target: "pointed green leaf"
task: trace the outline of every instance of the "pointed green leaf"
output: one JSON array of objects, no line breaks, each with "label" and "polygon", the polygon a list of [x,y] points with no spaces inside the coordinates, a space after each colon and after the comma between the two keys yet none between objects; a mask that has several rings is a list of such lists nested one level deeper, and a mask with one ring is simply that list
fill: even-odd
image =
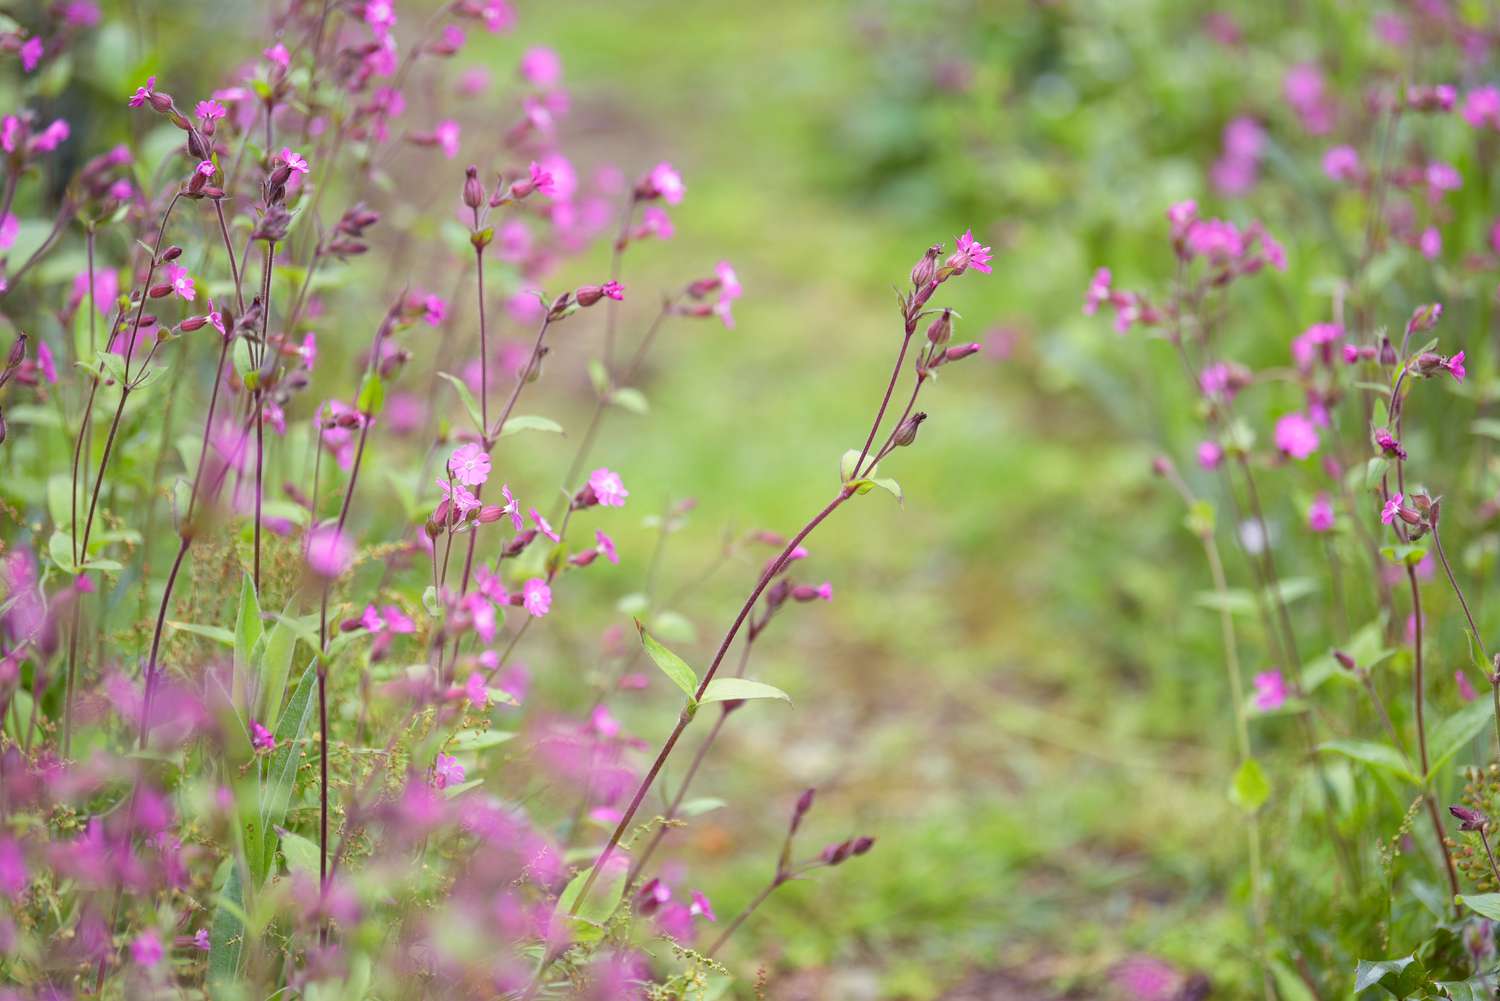
[{"label": "pointed green leaf", "polygon": [[758,699],[778,699],[790,703],[790,697],[783,691],[768,684],[748,679],[731,677],[720,677],[712,680],[707,687],[700,702],[704,703]]},{"label": "pointed green leaf", "polygon": [[1320,744],[1318,750],[1340,754],[1397,776],[1413,784],[1421,785],[1421,780],[1408,767],[1405,757],[1394,747],[1372,741],[1350,740],[1334,740]]},{"label": "pointed green leaf", "polygon": [[460,377],[439,371],[438,375],[452,385],[472,422],[476,431],[483,435],[485,430],[480,407],[466,383]]},{"label": "pointed green leaf", "polygon": [[1230,801],[1247,813],[1254,813],[1266,802],[1271,792],[1271,786],[1258,761],[1254,758],[1246,758],[1236,772],[1229,791]]},{"label": "pointed green leaf", "polygon": [[233,980],[237,975],[244,944],[245,928],[240,867],[231,861],[229,875],[217,905],[211,926],[208,965],[208,978],[211,983]]},{"label": "pointed green leaf", "polygon": [[652,637],[638,618],[636,625],[646,652],[669,679],[691,699],[694,697],[698,683],[697,675],[683,660]]},{"label": "pointed green leaf", "polygon": [[560,434],[564,434],[564,428],[555,421],[544,417],[532,415],[517,415],[508,419],[500,431],[498,437],[506,437],[526,431],[536,431]]}]

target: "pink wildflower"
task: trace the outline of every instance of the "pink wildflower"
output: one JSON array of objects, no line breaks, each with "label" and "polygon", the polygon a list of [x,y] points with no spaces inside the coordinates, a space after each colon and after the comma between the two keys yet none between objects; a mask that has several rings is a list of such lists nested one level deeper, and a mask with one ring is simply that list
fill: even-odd
[{"label": "pink wildflower", "polygon": [[483,505],[472,493],[459,483],[450,484],[446,479],[438,478],[436,482],[445,501],[456,509],[461,518],[470,512],[478,509]]},{"label": "pink wildflower", "polygon": [[44,53],[44,45],[40,38],[33,36],[22,45],[19,51],[20,58],[24,72],[30,73],[37,67]]},{"label": "pink wildflower", "polygon": [[252,747],[257,751],[268,751],[276,748],[276,740],[273,734],[258,721],[251,721],[251,739]]},{"label": "pink wildflower", "polygon": [[1340,145],[1330,149],[1325,153],[1322,163],[1324,172],[1330,179],[1345,183],[1353,183],[1359,181],[1361,174],[1361,167],[1358,153],[1352,146]]},{"label": "pink wildflower", "polygon": [[227,113],[226,107],[219,101],[212,99],[198,101],[195,106],[195,114],[204,122],[214,121],[224,118]]},{"label": "pink wildflower", "polygon": [[308,162],[298,154],[287,147],[283,147],[276,157],[294,173],[305,174],[309,172]]},{"label": "pink wildflower", "polygon": [[1466,369],[1464,365],[1465,351],[1460,351],[1453,355],[1443,360],[1442,365],[1460,384],[1466,376]]},{"label": "pink wildflower", "polygon": [[451,160],[456,157],[460,149],[461,127],[458,122],[451,120],[443,120],[435,126],[434,134],[437,144],[442,150],[446,158]]},{"label": "pink wildflower", "polygon": [[555,88],[562,80],[562,65],[560,57],[553,49],[543,46],[536,46],[526,50],[521,57],[519,68],[521,77],[536,86],[545,89]]},{"label": "pink wildflower", "polygon": [[1285,678],[1279,670],[1258,673],[1253,680],[1256,693],[1253,699],[1253,706],[1260,711],[1272,711],[1281,707],[1286,701],[1289,691]]},{"label": "pink wildflower", "polygon": [[523,589],[522,607],[531,615],[537,617],[545,616],[549,611],[552,597],[551,590],[546,581],[540,578],[534,578],[525,582]]},{"label": "pink wildflower", "polygon": [[143,967],[153,967],[161,961],[164,955],[164,948],[159,938],[154,931],[148,930],[143,932],[131,941],[130,950],[132,961],[137,965]]},{"label": "pink wildflower", "polygon": [[973,236],[971,230],[967,230],[957,238],[955,252],[947,259],[946,264],[956,274],[963,274],[970,266],[981,273],[991,273],[992,269],[989,265],[991,258],[991,247],[980,244]]},{"label": "pink wildflower", "polygon": [[514,529],[518,532],[522,530],[524,525],[524,520],[521,513],[519,502],[510,490],[508,484],[504,484],[501,489],[505,503],[501,510],[502,514],[507,515],[511,518]]},{"label": "pink wildflower", "polygon": [[441,790],[461,783],[465,780],[465,769],[454,756],[439,752],[434,762],[432,783],[434,787]]},{"label": "pink wildflower", "polygon": [[536,525],[539,532],[546,537],[555,543],[560,542],[560,537],[545,518],[534,507],[530,509],[530,517]]},{"label": "pink wildflower", "polygon": [[1298,411],[1282,416],[1277,422],[1274,432],[1274,440],[1277,448],[1284,454],[1296,460],[1305,459],[1317,451],[1320,442],[1316,427],[1306,416]]},{"label": "pink wildflower", "polygon": [[1382,507],[1381,514],[1381,523],[1390,526],[1396,518],[1401,516],[1402,508],[1403,494],[1398,492],[1391,496]]},{"label": "pink wildflower", "polygon": [[1206,440],[1197,445],[1197,459],[1199,466],[1207,470],[1217,469],[1223,458],[1223,449],[1216,441]]},{"label": "pink wildflower", "polygon": [[588,484],[599,504],[606,507],[623,507],[629,494],[618,474],[602,466],[590,474]]},{"label": "pink wildflower", "polygon": [[478,671],[470,674],[464,689],[465,697],[477,708],[482,709],[487,707],[489,699],[488,692],[484,677]]},{"label": "pink wildflower", "polygon": [[686,190],[680,176],[670,163],[662,160],[649,172],[643,186],[643,198],[660,198],[669,204],[677,204],[681,202]]},{"label": "pink wildflower", "polygon": [[457,482],[466,486],[474,486],[482,484],[488,479],[491,461],[489,456],[479,444],[471,442],[461,446],[451,454],[447,467]]},{"label": "pink wildflower", "polygon": [[336,578],[349,569],[353,562],[354,548],[352,541],[334,525],[327,525],[314,529],[310,534],[306,557],[309,567],[316,575],[328,579]]},{"label": "pink wildflower", "polygon": [[1111,270],[1106,267],[1100,267],[1094,273],[1087,288],[1083,308],[1084,315],[1092,316],[1096,314],[1101,304],[1110,300],[1112,275]]},{"label": "pink wildflower", "polygon": [[1455,679],[1461,699],[1466,702],[1474,702],[1477,698],[1477,692],[1466,674],[1462,669],[1455,670]]},{"label": "pink wildflower", "polygon": [[173,264],[167,266],[165,274],[173,292],[185,301],[193,301],[196,297],[196,292],[194,280],[184,267]]},{"label": "pink wildflower", "polygon": [[602,531],[596,529],[596,547],[599,553],[605,557],[612,564],[619,564],[619,559],[615,545],[611,537]]},{"label": "pink wildflower", "polygon": [[263,51],[263,55],[266,59],[284,70],[288,69],[290,62],[290,54],[284,44],[279,42]]},{"label": "pink wildflower", "polygon": [[1329,532],[1334,527],[1335,515],[1331,500],[1327,492],[1317,494],[1307,511],[1307,523],[1310,530],[1319,533]]},{"label": "pink wildflower", "polygon": [[155,75],[149,77],[144,85],[137,88],[134,94],[129,98],[128,103],[130,107],[140,107],[147,103],[153,95],[156,82]]},{"label": "pink wildflower", "polygon": [[690,913],[694,916],[700,916],[711,922],[716,922],[717,918],[709,900],[701,891],[694,890],[691,895]]}]

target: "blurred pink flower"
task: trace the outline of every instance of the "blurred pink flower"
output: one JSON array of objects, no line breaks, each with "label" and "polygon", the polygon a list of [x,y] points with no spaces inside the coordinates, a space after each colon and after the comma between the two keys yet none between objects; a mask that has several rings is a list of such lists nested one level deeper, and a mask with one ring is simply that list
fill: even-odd
[{"label": "blurred pink flower", "polygon": [[1319,436],[1313,423],[1303,413],[1293,412],[1280,418],[1275,425],[1274,436],[1275,445],[1284,454],[1294,459],[1300,460],[1305,459],[1314,453],[1319,447]]},{"label": "blurred pink flower", "polygon": [[1254,708],[1261,711],[1272,711],[1281,707],[1287,699],[1289,691],[1285,678],[1279,670],[1257,673],[1252,681],[1257,692],[1253,699]]}]

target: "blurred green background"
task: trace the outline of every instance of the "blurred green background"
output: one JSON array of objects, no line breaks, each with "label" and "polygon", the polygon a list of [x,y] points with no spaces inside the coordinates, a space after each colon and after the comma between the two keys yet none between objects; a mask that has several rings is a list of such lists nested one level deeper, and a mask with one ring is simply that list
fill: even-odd
[{"label": "blurred green background", "polygon": [[[1079,314],[1084,286],[1096,265],[1112,264],[1122,285],[1161,283],[1170,276],[1164,209],[1189,196],[1242,222],[1257,214],[1288,244],[1292,270],[1253,293],[1261,359],[1284,359],[1285,340],[1328,309],[1320,281],[1337,264],[1321,221],[1337,217],[1279,97],[1285,67],[1340,43],[1344,79],[1394,58],[1371,47],[1359,3],[1230,4],[1249,43],[1230,54],[1205,34],[1205,7],[1171,0],[615,2],[521,4],[518,31],[502,37],[478,32],[443,74],[487,66],[496,84],[456,107],[465,132],[459,161],[410,150],[392,170],[418,180],[389,221],[461,249],[465,238],[418,216],[451,204],[468,160],[486,161],[513,118],[512,68],[524,47],[545,43],[560,52],[573,101],[560,141],[582,172],[611,161],[632,176],[668,158],[688,183],[672,242],[640,244],[627,255],[622,331],[630,344],[664,291],[731,260],[745,285],[734,331],[688,319],[668,325],[644,382],[650,416],[614,415],[595,453],[630,485],[618,573],[581,576],[599,600],[528,639],[521,655],[551,699],[568,702],[571,679],[547,667],[584,661],[644,573],[654,536],[640,518],[687,496],[698,506],[664,554],[664,590],[689,582],[714,558],[726,529],[794,530],[830,496],[841,452],[860,443],[901,336],[893,293],[924,249],[969,229],[996,249],[994,275],[968,274],[941,296],[963,316],[956,337],[985,347],[934,386],[920,439],[881,468],[905,487],[906,505],[872,494],[816,535],[804,576],[833,581],[834,603],[791,609],[759,643],[752,673],[789,691],[797,705],[730,726],[696,790],[731,804],[677,840],[677,853],[725,916],[756,891],[769,873],[791,803],[804,785],[821,789],[807,845],[867,832],[880,838],[874,854],[780,891],[746,927],[728,962],[748,978],[765,964],[780,999],[1120,997],[1119,963],[1142,953],[1209,975],[1227,997],[1253,981],[1238,828],[1224,791],[1233,766],[1230,722],[1211,614],[1186,600],[1208,580],[1178,511],[1149,477],[1157,450],[1188,454],[1191,400],[1168,349]],[[120,100],[151,69],[183,95],[215,85],[201,57],[224,45],[247,57],[262,45],[265,10],[256,4],[121,4],[112,57],[82,71],[103,105]],[[1242,204],[1216,202],[1205,181],[1227,121],[1246,113],[1266,122],[1274,187]],[[581,323],[558,340],[535,408],[577,428],[592,404],[585,368],[598,334]],[[708,651],[759,566],[747,559],[690,588],[677,609],[698,627],[684,654]],[[501,447],[496,466],[539,497],[561,476],[567,453]],[[620,710],[630,728],[655,744],[673,721],[647,702]],[[568,269],[566,281],[599,280],[608,265],[606,248]],[[423,124],[423,95],[412,93],[406,123]],[[90,152],[116,137],[101,119]],[[413,275],[447,292],[418,258]],[[405,32],[423,5],[400,5]]]}]

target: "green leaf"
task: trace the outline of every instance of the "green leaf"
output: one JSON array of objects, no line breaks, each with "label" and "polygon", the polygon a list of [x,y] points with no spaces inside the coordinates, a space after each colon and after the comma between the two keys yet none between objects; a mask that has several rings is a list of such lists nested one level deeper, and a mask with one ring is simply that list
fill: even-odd
[{"label": "green leaf", "polygon": [[[603,925],[614,912],[624,893],[629,866],[623,857],[617,855],[608,862],[574,917],[594,925]],[[568,915],[588,878],[588,870],[584,870],[572,879],[559,897],[555,911],[558,916]]]},{"label": "green leaf", "polygon": [[669,679],[691,699],[693,699],[698,685],[698,680],[694,670],[679,657],[652,637],[640,621],[636,618],[635,622],[645,650],[650,657]]},{"label": "green leaf", "polygon": [[557,422],[547,418],[533,415],[517,415],[508,419],[500,431],[498,437],[503,438],[526,431],[535,431],[561,434],[565,433],[563,427]]},{"label": "green leaf", "polygon": [[499,745],[509,741],[516,736],[515,732],[499,730],[467,730],[461,732],[446,743],[450,753],[459,753],[475,751]]},{"label": "green leaf", "polygon": [[853,478],[856,464],[860,461],[861,450],[851,449],[841,455],[840,466],[840,475],[841,481],[847,483]]},{"label": "green leaf", "polygon": [[1357,967],[1354,994],[1359,993],[1378,984],[1398,998],[1404,998],[1415,992],[1427,979],[1425,970],[1415,956],[1408,956],[1400,959],[1377,961],[1360,960]]},{"label": "green leaf", "polygon": [[1404,756],[1396,748],[1373,741],[1349,740],[1335,740],[1320,744],[1318,750],[1340,754],[1395,775],[1415,785],[1421,785],[1421,779],[1410,770]]},{"label": "green leaf", "polygon": [[701,815],[721,808],[727,805],[725,800],[713,797],[703,797],[685,801],[678,809],[679,816],[689,817]]},{"label": "green leaf", "polygon": [[382,408],[385,398],[383,381],[378,373],[372,371],[366,375],[360,389],[356,402],[357,409],[363,414],[372,417],[378,415]]},{"label": "green leaf", "polygon": [[219,643],[227,647],[233,648],[236,643],[236,635],[228,629],[221,627],[174,621],[168,620],[166,625],[175,630],[201,636]]},{"label": "green leaf", "polygon": [[1400,544],[1383,546],[1380,550],[1381,555],[1390,561],[1408,566],[1415,566],[1425,558],[1427,550],[1425,546],[1418,544]]},{"label": "green leaf", "polygon": [[291,605],[286,610],[276,621],[268,635],[260,665],[260,673],[257,698],[257,714],[263,725],[274,732],[280,714],[281,704],[295,651],[297,635],[288,621],[291,613]]},{"label": "green leaf", "polygon": [[1496,439],[1500,439],[1500,420],[1492,418],[1481,418],[1473,421],[1470,426],[1471,430],[1474,434]]},{"label": "green leaf", "polygon": [[254,649],[263,632],[260,608],[254,585],[249,575],[242,576],[242,586],[236,619],[234,650],[234,664],[237,688],[244,683],[243,678],[249,670]]},{"label": "green leaf", "polygon": [[481,413],[480,407],[466,383],[459,377],[440,371],[438,375],[450,383],[456,391],[460,400],[477,431],[482,435],[486,432]]},{"label": "green leaf", "polygon": [[73,560],[72,551],[73,542],[71,534],[60,530],[53,532],[49,540],[48,549],[49,554],[54,563],[64,572],[73,575],[77,574],[78,570]]},{"label": "green leaf", "polygon": [[244,944],[245,931],[242,886],[239,866],[231,859],[229,874],[216,908],[211,927],[208,963],[208,981],[221,982],[234,979],[237,975]]},{"label": "green leaf", "polygon": [[1476,699],[1445,719],[1434,728],[1429,739],[1430,753],[1429,779],[1433,776],[1477,736],[1493,725],[1494,711],[1490,700]]},{"label": "green leaf", "polygon": [[649,405],[647,399],[640,390],[629,387],[622,387],[614,391],[610,397],[610,402],[626,410],[639,415],[646,415],[649,411]]},{"label": "green leaf", "polygon": [[595,358],[588,363],[588,372],[591,383],[597,395],[602,398],[606,398],[611,381],[607,371],[602,363]]},{"label": "green leaf", "polygon": [[1480,894],[1466,894],[1460,895],[1456,898],[1458,902],[1484,917],[1494,920],[1500,920],[1500,893],[1482,893]]},{"label": "green leaf", "polygon": [[783,691],[770,685],[749,679],[730,677],[721,677],[711,680],[699,702],[704,703],[758,699],[778,699],[791,703],[790,697]]},{"label": "green leaf", "polygon": [[316,843],[300,835],[290,832],[283,832],[280,836],[280,847],[289,872],[301,872],[317,878],[320,873],[320,850]]},{"label": "green leaf", "polygon": [[1493,1001],[1495,992],[1489,977],[1477,976],[1464,981],[1436,981],[1436,986],[1444,992],[1451,1001]]},{"label": "green leaf", "polygon": [[897,499],[898,503],[904,506],[904,497],[902,489],[896,480],[889,478],[872,478],[868,481],[893,495]]},{"label": "green leaf", "polygon": [[1244,812],[1253,814],[1268,800],[1272,788],[1258,761],[1252,757],[1244,760],[1236,772],[1229,790],[1229,799]]},{"label": "green leaf", "polygon": [[1369,460],[1365,470],[1364,485],[1365,489],[1372,489],[1379,484],[1385,476],[1389,468],[1390,460],[1382,455]]},{"label": "green leaf", "polygon": [[258,885],[263,881],[268,871],[276,845],[273,830],[283,822],[289,805],[297,774],[306,751],[303,740],[308,725],[313,715],[317,669],[315,660],[303,673],[274,732],[276,746],[267,756],[261,789],[259,818],[260,830],[266,834],[262,858],[254,860],[254,875]]}]

